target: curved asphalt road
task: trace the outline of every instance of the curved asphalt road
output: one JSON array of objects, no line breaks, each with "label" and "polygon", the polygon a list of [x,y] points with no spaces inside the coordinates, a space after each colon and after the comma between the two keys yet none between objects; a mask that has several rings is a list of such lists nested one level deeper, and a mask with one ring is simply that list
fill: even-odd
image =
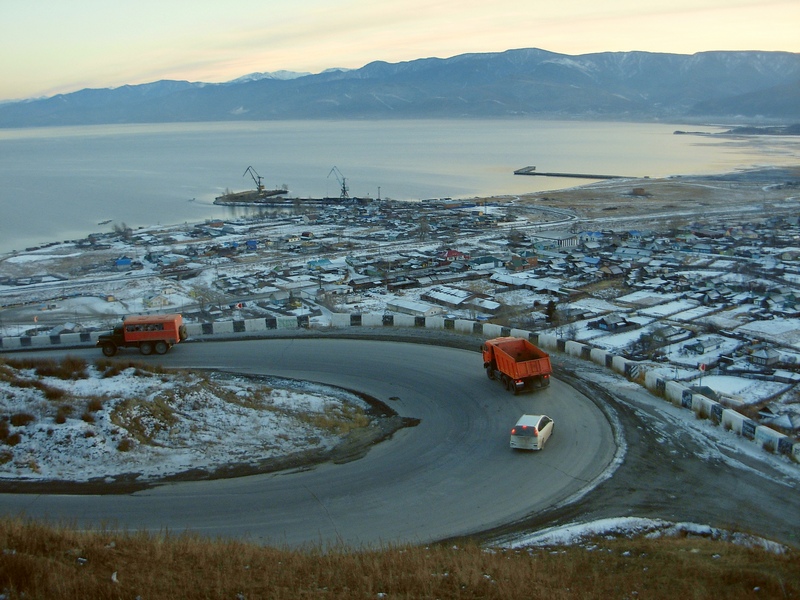
[{"label": "curved asphalt road", "polygon": [[[528,517],[549,508],[590,486],[612,462],[616,449],[612,427],[594,403],[564,383],[554,380],[547,390],[514,397],[484,375],[479,353],[431,345],[362,340],[320,339],[271,339],[181,345],[163,357],[147,357],[173,367],[203,367],[304,379],[358,390],[390,404],[401,416],[420,418],[420,426],[402,429],[358,460],[341,465],[323,464],[311,469],[212,481],[171,484],[125,496],[82,496],[10,494],[0,495],[1,513],[69,521],[79,526],[181,531],[190,530],[210,536],[243,537],[260,543],[287,546],[322,545],[374,546],[389,543],[422,543],[482,531]],[[518,417],[524,412],[549,414],[557,426],[545,450],[534,454],[510,451],[507,434]],[[70,351],[88,357],[99,354],[99,350]],[[124,357],[145,358],[127,351]]]}]

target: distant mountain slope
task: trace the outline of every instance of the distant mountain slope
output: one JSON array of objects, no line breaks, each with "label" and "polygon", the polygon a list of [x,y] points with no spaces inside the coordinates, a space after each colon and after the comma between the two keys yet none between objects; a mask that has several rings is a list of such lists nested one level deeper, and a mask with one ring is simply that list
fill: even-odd
[{"label": "distant mountain slope", "polygon": [[466,54],[446,59],[429,58],[399,63],[374,62],[356,70],[340,70],[289,78],[246,78],[221,85],[170,81],[102,90],[85,90],[46,99],[0,105],[0,127],[13,127],[73,124],[332,118],[432,118],[532,116],[619,119],[755,116],[800,120],[800,54],[783,52],[706,52],[690,55],[637,52],[612,52],[571,56],[533,48],[496,53]]}]

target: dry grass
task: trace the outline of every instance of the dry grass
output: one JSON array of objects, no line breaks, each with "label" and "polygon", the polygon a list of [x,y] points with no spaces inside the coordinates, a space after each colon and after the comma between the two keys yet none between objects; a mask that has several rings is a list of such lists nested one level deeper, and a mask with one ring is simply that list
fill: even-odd
[{"label": "dry grass", "polygon": [[35,358],[3,359],[3,363],[15,369],[32,369],[37,377],[53,377],[64,380],[71,380],[84,379],[88,377],[87,363],[84,359],[68,355],[60,361],[48,359]]},{"label": "dry grass", "polygon": [[389,547],[377,550],[350,551],[339,548],[291,550],[268,548],[238,541],[210,540],[191,535],[102,532],[81,534],[67,527],[52,528],[37,522],[6,518],[0,521],[0,589],[6,598],[58,598],[62,599],[145,598],[149,600],[164,598],[454,598],[510,599],[637,598],[788,598],[800,596],[800,557],[795,553],[778,554],[700,538],[597,540],[591,544],[530,550],[487,550],[475,544]]},{"label": "dry grass", "polygon": [[167,431],[176,424],[178,420],[169,401],[162,397],[156,397],[152,399],[142,399],[134,398],[126,399],[116,405],[110,416],[111,422],[124,430],[140,443],[151,444],[156,436],[163,431]]},{"label": "dry grass", "polygon": [[310,424],[312,427],[325,430],[340,435],[344,435],[353,430],[367,427],[370,423],[370,418],[365,414],[361,408],[349,405],[337,405],[327,407],[324,413],[297,413],[296,416],[301,420]]}]

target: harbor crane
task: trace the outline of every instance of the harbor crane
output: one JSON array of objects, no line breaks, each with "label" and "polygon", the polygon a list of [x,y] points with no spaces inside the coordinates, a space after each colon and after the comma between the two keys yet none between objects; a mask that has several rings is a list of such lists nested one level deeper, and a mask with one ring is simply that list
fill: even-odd
[{"label": "harbor crane", "polygon": [[264,186],[262,183],[263,178],[258,174],[252,166],[248,166],[244,173],[243,172],[243,177],[249,173],[253,179],[256,184],[258,192],[264,192]]},{"label": "harbor crane", "polygon": [[349,199],[348,186],[347,188],[346,179],[335,165],[329,173],[327,177],[330,177],[332,173],[336,178],[340,186],[340,200],[345,201]]}]

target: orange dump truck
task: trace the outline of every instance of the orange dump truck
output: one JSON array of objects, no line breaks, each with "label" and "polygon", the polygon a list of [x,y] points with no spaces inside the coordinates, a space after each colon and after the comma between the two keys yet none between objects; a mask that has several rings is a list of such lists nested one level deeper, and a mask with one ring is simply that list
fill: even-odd
[{"label": "orange dump truck", "polygon": [[105,356],[115,356],[119,347],[137,347],[142,355],[148,355],[153,353],[164,354],[174,345],[187,338],[187,333],[181,314],[163,314],[161,315],[144,315],[128,317],[109,334],[100,335],[96,344],[101,348]]},{"label": "orange dump truck", "polygon": [[487,375],[490,379],[499,379],[508,390],[515,394],[521,391],[542,388],[549,386],[552,370],[549,355],[542,350],[523,338],[507,337],[500,337],[485,341],[481,348],[484,365]]}]

